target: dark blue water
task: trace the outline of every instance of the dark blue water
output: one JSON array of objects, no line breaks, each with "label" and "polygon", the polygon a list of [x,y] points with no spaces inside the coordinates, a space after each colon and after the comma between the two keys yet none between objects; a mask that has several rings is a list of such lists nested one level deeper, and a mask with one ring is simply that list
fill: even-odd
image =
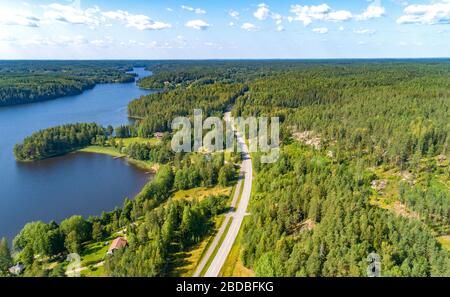
[{"label": "dark blue water", "polygon": [[[0,108],[0,237],[4,236],[11,240],[27,222],[38,220],[46,222],[53,220],[59,221],[74,214],[85,215],[98,215],[103,211],[108,211],[122,205],[125,197],[132,197],[139,191],[149,178],[144,171],[128,164],[123,160],[117,160],[105,155],[78,153],[42,161],[29,163],[19,163],[15,161],[12,150],[15,144],[21,142],[23,138],[40,129],[68,123],[85,122],[94,122],[104,125],[116,126],[127,123],[127,102],[151,92],[138,88],[134,82],[124,84],[106,84],[100,85],[79,95],[60,98],[54,100],[24,105]],[[134,70],[140,77],[150,75],[142,67]]]}]

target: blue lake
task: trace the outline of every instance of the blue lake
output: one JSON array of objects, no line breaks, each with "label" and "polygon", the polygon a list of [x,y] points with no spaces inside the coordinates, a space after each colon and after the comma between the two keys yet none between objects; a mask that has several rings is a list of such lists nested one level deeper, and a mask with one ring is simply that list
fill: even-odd
[{"label": "blue lake", "polygon": [[[115,159],[109,156],[84,153],[77,153],[37,162],[27,163],[16,162],[13,155],[13,146],[37,130],[63,124],[81,122],[95,122],[99,124],[116,126],[128,123],[127,112],[127,104],[132,100],[151,92],[138,88],[134,82],[123,84],[101,84],[81,94],[38,103],[8,107],[0,107],[0,237],[5,237],[11,240],[27,222],[39,220],[46,222],[53,220],[58,222],[69,216],[77,214],[85,216],[98,215],[103,211],[108,211],[122,205],[125,197],[134,197],[150,177],[142,170],[130,165],[125,160]],[[142,68],[135,68],[134,71],[141,77],[151,74]]]}]

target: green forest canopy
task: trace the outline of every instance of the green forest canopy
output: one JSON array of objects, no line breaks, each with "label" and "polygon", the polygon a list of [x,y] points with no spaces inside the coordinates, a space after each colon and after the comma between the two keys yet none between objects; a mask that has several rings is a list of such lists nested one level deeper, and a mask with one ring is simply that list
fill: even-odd
[{"label": "green forest canopy", "polygon": [[[282,156],[275,164],[261,165],[257,155],[253,156],[256,178],[249,212],[253,215],[245,222],[241,256],[244,264],[261,276],[366,276],[367,255],[374,251],[382,258],[382,274],[388,276],[425,276],[450,275],[450,255],[436,240],[436,235],[444,235],[450,222],[448,206],[449,188],[436,188],[432,182],[412,186],[406,183],[394,194],[397,199],[418,213],[423,219],[401,216],[371,203],[372,183],[377,177],[372,168],[386,168],[416,172],[423,161],[449,157],[448,146],[450,138],[450,63],[446,60],[385,60],[357,61],[343,60],[338,61],[199,61],[161,62],[151,68],[156,74],[139,82],[143,86],[165,89],[160,93],[141,97],[129,105],[129,115],[138,119],[131,130],[139,136],[150,136],[157,131],[170,131],[170,122],[175,116],[192,114],[194,108],[203,108],[206,115],[218,114],[234,103],[234,115],[279,116],[282,121]],[[156,205],[167,199],[167,185],[180,189],[217,183],[218,167],[201,163],[197,173],[190,175],[185,162],[175,173],[167,171],[164,178],[146,186],[135,201],[134,216],[144,215],[149,223],[174,214],[165,212],[150,215]],[[141,237],[132,249],[139,257],[125,251],[123,261],[117,258],[110,262],[107,270],[113,275],[160,275],[167,272],[167,263],[155,262],[142,270],[138,268],[140,259],[159,259],[162,229],[149,237]],[[320,139],[320,145],[315,149],[296,141],[298,132],[310,131]],[[131,152],[137,156],[150,156],[145,147],[133,147]],[[439,171],[447,181],[450,174],[449,167]],[[437,176],[438,171],[427,166],[427,175]],[[125,261],[135,263],[131,271],[122,265]],[[180,220],[184,209],[172,210]]]}]

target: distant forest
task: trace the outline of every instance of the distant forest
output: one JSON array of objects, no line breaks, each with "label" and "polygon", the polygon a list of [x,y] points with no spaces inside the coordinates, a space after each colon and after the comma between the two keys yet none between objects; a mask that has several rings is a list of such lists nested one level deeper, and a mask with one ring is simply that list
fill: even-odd
[{"label": "distant forest", "polygon": [[140,66],[139,62],[118,62],[82,61],[76,62],[72,61],[68,63],[63,61],[0,61],[0,106],[23,104],[53,99],[60,97],[79,94],[88,89],[93,88],[96,84],[103,83],[122,83],[134,81],[134,75],[127,72],[132,70],[133,66]]}]

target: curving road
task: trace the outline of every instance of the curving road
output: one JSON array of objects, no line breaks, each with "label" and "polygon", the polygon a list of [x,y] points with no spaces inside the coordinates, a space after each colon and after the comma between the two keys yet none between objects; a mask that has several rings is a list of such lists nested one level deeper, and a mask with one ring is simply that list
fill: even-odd
[{"label": "curving road", "polygon": [[[219,249],[205,274],[206,277],[216,277],[218,276],[238,234],[244,218],[245,217],[250,198],[253,178],[252,169],[252,163],[249,151],[242,134],[236,131],[236,136],[238,144],[241,148],[243,161],[241,165],[241,174],[245,180],[240,179],[236,187],[235,196],[233,199],[231,211],[227,215],[213,242],[197,268],[194,276],[200,276],[200,274],[212,254],[216,248],[222,236],[231,217],[232,217],[232,221],[227,233]],[[241,185],[243,188],[241,198],[236,209],[235,206],[239,196]],[[224,113],[224,119],[229,122],[231,114],[231,112]]]}]

